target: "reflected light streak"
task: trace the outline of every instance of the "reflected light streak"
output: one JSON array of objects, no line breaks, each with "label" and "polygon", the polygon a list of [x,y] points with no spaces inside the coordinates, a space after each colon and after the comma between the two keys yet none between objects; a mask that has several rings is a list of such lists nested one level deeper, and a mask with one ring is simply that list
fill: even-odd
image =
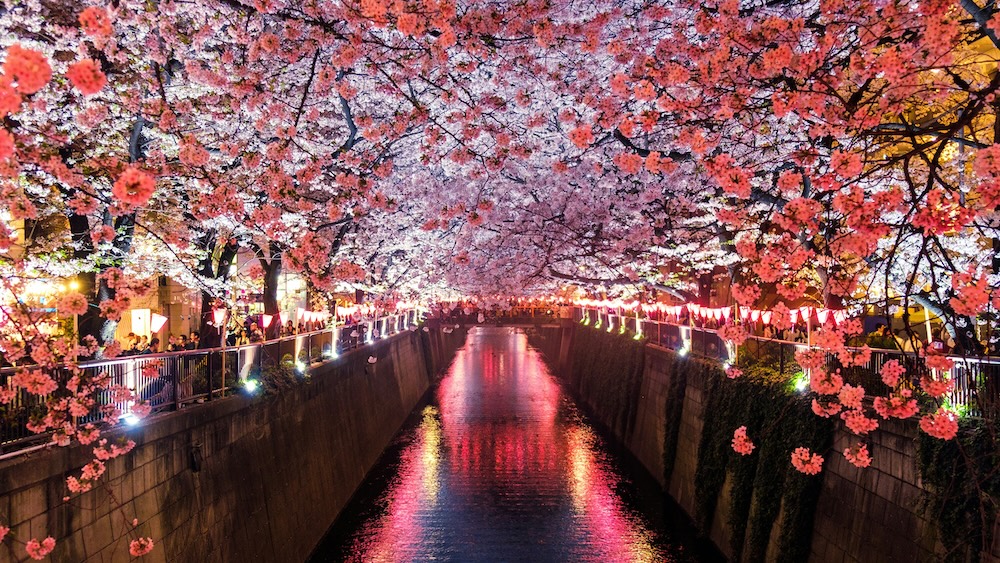
[{"label": "reflected light streak", "polygon": [[436,404],[425,408],[401,454],[395,474],[379,498],[380,512],[366,521],[353,536],[349,557],[351,561],[480,560],[561,560],[602,562],[668,560],[655,544],[644,522],[616,493],[621,480],[603,450],[603,443],[563,396],[563,392],[523,333],[480,328],[473,330],[435,393]]}]

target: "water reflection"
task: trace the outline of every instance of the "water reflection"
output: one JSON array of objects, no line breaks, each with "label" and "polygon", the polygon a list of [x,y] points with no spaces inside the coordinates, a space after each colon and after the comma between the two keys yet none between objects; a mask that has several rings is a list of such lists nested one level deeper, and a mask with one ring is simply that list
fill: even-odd
[{"label": "water reflection", "polygon": [[321,561],[397,562],[408,561],[675,561],[691,559],[650,528],[650,522],[620,495],[630,488],[599,436],[582,419],[521,332],[510,329],[482,328],[474,330],[416,425],[407,429],[401,438],[398,459],[391,461],[390,477],[376,476],[368,506],[342,517],[314,558]]}]

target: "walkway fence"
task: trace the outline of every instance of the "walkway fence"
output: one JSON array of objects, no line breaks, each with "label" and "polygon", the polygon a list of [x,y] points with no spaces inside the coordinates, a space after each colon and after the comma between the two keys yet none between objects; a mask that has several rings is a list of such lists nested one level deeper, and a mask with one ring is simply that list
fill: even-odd
[{"label": "walkway fence", "polygon": [[[576,307],[574,311],[574,320],[608,332],[621,331],[641,335],[651,343],[683,353],[716,359],[724,363],[753,364],[764,365],[792,379],[802,372],[795,359],[796,351],[808,349],[807,344],[752,336],[740,347],[739,358],[735,348],[727,345],[714,329],[639,318],[633,315],[617,315],[609,310]],[[947,399],[950,404],[966,415],[993,418],[1000,416],[1000,358],[956,356],[949,355],[955,366],[944,375],[954,381],[954,390]],[[869,362],[861,366],[843,367],[834,355],[827,356],[827,367],[832,370],[840,369],[845,382],[863,386],[869,396],[886,395],[890,390],[882,381],[880,371],[883,363],[896,359],[908,370],[905,384],[916,388],[921,377],[932,372],[926,366],[923,358],[914,353],[872,348]]]},{"label": "walkway fence", "polygon": [[[131,390],[155,412],[176,410],[188,404],[209,401],[234,393],[249,379],[255,379],[276,364],[305,373],[311,364],[334,358],[340,354],[414,327],[419,319],[416,309],[407,312],[347,325],[304,333],[249,345],[129,356],[80,363],[78,367],[92,375],[104,375],[110,379],[110,387],[120,386]],[[34,434],[26,427],[31,419],[45,412],[45,402],[50,398],[31,394],[21,388],[7,405],[0,405],[0,457],[51,441],[50,434]],[[116,407],[123,413],[129,413],[133,403],[117,401],[109,389],[96,397],[96,405],[87,416],[77,419],[78,424],[99,423],[108,407]],[[0,371],[0,383],[8,384],[16,368],[5,368]],[[61,370],[54,375],[60,384],[65,384],[69,374],[68,370]]]}]

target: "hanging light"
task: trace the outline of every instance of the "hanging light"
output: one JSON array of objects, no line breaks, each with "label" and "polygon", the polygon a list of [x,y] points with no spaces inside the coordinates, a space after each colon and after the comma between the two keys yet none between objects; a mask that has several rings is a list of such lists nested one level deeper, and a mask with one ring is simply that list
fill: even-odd
[{"label": "hanging light", "polygon": [[214,322],[216,326],[221,326],[225,319],[227,314],[227,310],[223,308],[218,309],[213,309],[213,316]]},{"label": "hanging light", "polygon": [[158,333],[166,322],[168,319],[166,317],[155,313],[151,315],[150,324],[151,333]]},{"label": "hanging light", "polygon": [[279,313],[279,318],[282,326],[283,326],[287,323],[288,317],[288,313],[283,311]]},{"label": "hanging light", "polygon": [[273,315],[265,314],[262,315],[262,320],[263,328],[266,328],[265,329],[269,327],[273,320]]}]

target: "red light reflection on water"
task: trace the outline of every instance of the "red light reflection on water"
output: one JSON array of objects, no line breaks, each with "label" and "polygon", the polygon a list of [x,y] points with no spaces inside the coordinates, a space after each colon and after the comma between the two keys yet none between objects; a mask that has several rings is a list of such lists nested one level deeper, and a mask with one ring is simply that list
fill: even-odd
[{"label": "red light reflection on water", "polygon": [[509,329],[481,329],[474,331],[436,391],[436,406],[428,406],[401,458],[397,472],[380,502],[385,505],[379,516],[366,522],[354,537],[353,561],[496,560],[646,561],[664,561],[664,557],[651,542],[651,535],[641,520],[614,492],[619,479],[591,428],[583,424],[536,352],[528,347],[524,335]]}]

